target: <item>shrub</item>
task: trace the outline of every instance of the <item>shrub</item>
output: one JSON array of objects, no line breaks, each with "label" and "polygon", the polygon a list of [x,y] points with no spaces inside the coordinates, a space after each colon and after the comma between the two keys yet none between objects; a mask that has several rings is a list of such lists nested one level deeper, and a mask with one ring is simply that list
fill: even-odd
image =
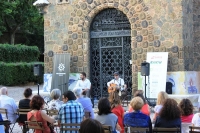
[{"label": "shrub", "polygon": [[0,61],[5,62],[33,62],[38,60],[40,53],[40,52],[37,46],[29,46],[18,44],[14,45],[6,44],[0,44]]},{"label": "shrub", "polygon": [[[35,62],[27,63],[22,62],[18,63],[10,63],[0,62],[0,84],[4,85],[8,85],[8,86],[24,84],[29,82],[42,83],[43,83],[43,75],[38,77],[34,76],[33,71],[33,67]],[[43,65],[43,66],[45,65],[41,62],[37,62]]]}]

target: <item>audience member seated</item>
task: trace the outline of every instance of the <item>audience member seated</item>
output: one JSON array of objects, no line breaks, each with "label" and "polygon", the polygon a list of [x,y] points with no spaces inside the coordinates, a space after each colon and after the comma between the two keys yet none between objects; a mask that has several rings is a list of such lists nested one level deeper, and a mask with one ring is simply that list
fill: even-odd
[{"label": "audience member seated", "polygon": [[119,133],[124,133],[123,119],[124,115],[124,110],[121,104],[121,102],[120,97],[116,91],[115,92],[111,92],[109,95],[109,99],[111,106],[111,110],[118,118],[118,123],[121,128],[121,132]]},{"label": "audience member seated", "polygon": [[168,94],[166,92],[162,91],[158,93],[157,102],[155,107],[154,108],[154,113],[155,111],[154,115],[153,120],[155,122],[156,119],[159,113],[162,108],[165,101],[168,97]]},{"label": "audience member seated", "polygon": [[99,109],[97,116],[96,114],[95,119],[99,121],[101,124],[106,125],[110,125],[112,128],[112,132],[115,133],[116,133],[116,130],[120,131],[121,130],[119,125],[116,123],[118,123],[118,119],[116,115],[115,114],[111,112],[111,108],[109,100],[106,98],[101,98],[98,103],[98,111]]},{"label": "audience member seated", "polygon": [[[4,125],[0,125],[0,133],[5,133],[4,129]],[[0,116],[0,122],[4,121],[3,120],[1,113]]]},{"label": "audience member seated", "polygon": [[169,99],[166,99],[160,112],[158,117],[156,119],[155,123],[155,127],[171,128],[176,127],[180,127],[181,129],[181,117],[180,119],[181,113],[179,107],[177,106],[177,102],[173,99],[167,98]]},{"label": "audience member seated", "polygon": [[99,121],[92,119],[87,119],[83,121],[82,121],[80,126],[79,133],[104,133],[104,130],[102,125]]},{"label": "audience member seated", "polygon": [[192,125],[196,127],[200,127],[200,113],[197,113],[193,116],[192,121]]},{"label": "audience member seated", "polygon": [[[24,92],[24,96],[25,98],[19,101],[19,107],[18,105],[19,109],[30,109],[30,103],[32,95],[32,90],[30,88],[26,88]],[[27,121],[27,115],[23,115],[21,114],[17,120],[17,123],[18,121],[19,125],[23,125],[23,133],[26,133],[28,129],[27,129],[25,125],[25,121]]]},{"label": "audience member seated", "polygon": [[53,89],[50,94],[50,95],[52,99],[48,104],[48,109],[50,110],[54,110],[54,109],[59,111],[60,108],[63,103],[63,102],[59,100],[60,96],[61,96],[61,92],[60,89]]},{"label": "audience member seated", "polygon": [[[47,115],[44,110],[41,110],[44,108],[44,104],[45,104],[44,100],[41,96],[37,95],[35,95],[30,102],[30,108],[33,109],[29,112],[28,112],[27,116],[27,120],[29,121],[33,121],[42,122],[45,133],[51,133],[51,131],[49,127],[47,122],[52,123],[54,123],[55,120]],[[36,129],[34,133],[40,133],[43,131]]]},{"label": "audience member seated", "polygon": [[76,97],[77,98],[76,101],[82,104],[83,107],[85,112],[90,112],[90,116],[91,114],[90,118],[94,119],[94,112],[92,107],[93,107],[92,103],[90,98],[86,97],[85,98],[82,94],[82,89],[80,88],[76,88],[73,90]]},{"label": "audience member seated", "polygon": [[[8,119],[11,123],[15,123],[17,118],[18,118],[17,111],[18,108],[16,104],[14,99],[8,96],[8,92],[6,87],[2,87],[1,89],[0,104],[0,108],[4,108],[7,109],[7,113]],[[9,132],[9,128],[10,127],[6,126],[6,131],[4,132],[8,133]],[[5,114],[2,114],[3,118],[3,120],[6,120],[7,119]]]},{"label": "audience member seated", "polygon": [[[73,92],[71,91],[68,91],[64,92],[62,97],[64,104],[63,103],[59,111],[58,118],[58,125],[59,127],[61,123],[81,123],[83,119],[84,114],[84,110],[82,106],[79,102],[75,101],[76,99],[76,98]],[[66,131],[62,132],[65,133],[69,133]],[[77,133],[76,131],[75,133]]]},{"label": "audience member seated", "polygon": [[128,126],[133,127],[145,127],[149,128],[149,131],[152,132],[152,125],[150,117],[148,115],[144,114],[140,111],[144,104],[144,100],[140,97],[136,96],[138,97],[134,97],[131,101],[130,104],[134,111],[130,113],[125,114],[124,117],[124,125],[128,127]]},{"label": "audience member seated", "polygon": [[[143,90],[138,90],[134,93],[134,97],[137,97],[138,96],[142,98],[144,103],[144,104],[141,109],[140,111],[144,114],[149,115],[150,115],[150,111],[149,106],[143,95]],[[129,106],[129,112],[132,112],[133,110],[131,106]]]},{"label": "audience member seated", "polygon": [[179,106],[181,113],[181,121],[187,123],[191,123],[193,116],[194,116],[193,111],[194,108],[193,105],[189,99],[182,99],[180,103],[179,102]]}]

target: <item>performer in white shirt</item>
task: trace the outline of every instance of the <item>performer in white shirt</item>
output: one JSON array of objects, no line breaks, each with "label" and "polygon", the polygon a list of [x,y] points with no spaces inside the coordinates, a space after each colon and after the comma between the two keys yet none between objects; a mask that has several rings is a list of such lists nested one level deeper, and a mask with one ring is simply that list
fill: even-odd
[{"label": "performer in white shirt", "polygon": [[119,73],[118,72],[114,72],[114,79],[110,80],[112,81],[107,82],[107,84],[108,88],[111,84],[116,84],[117,86],[116,91],[118,91],[121,96],[122,101],[126,95],[126,90],[125,90],[127,87],[124,81],[125,80],[119,77]]},{"label": "performer in white shirt", "polygon": [[75,87],[76,88],[81,88],[83,92],[82,93],[82,94],[87,96],[88,98],[90,96],[90,92],[91,84],[90,80],[86,78],[86,73],[85,72],[81,72],[80,75],[80,81],[79,79]]}]

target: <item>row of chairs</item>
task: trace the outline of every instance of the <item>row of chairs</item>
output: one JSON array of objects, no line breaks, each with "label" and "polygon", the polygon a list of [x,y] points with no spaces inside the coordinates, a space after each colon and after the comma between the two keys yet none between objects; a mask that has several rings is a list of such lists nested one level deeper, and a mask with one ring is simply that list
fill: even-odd
[{"label": "row of chairs", "polygon": [[[61,123],[60,128],[61,133],[63,131],[79,131],[80,124],[72,123],[69,124]],[[37,129],[38,130],[44,131],[44,129],[42,125],[42,122],[30,121],[25,121],[25,122],[27,126],[27,128],[35,130]],[[103,125],[103,126],[105,133],[112,133],[112,130],[111,126],[107,125]]]},{"label": "row of chairs", "polygon": [[[153,133],[181,133],[181,129],[179,128],[154,128],[153,131]],[[60,132],[61,131],[79,131],[80,124],[76,124],[70,123],[72,124],[61,124]],[[149,128],[130,127],[125,127],[125,133],[144,133],[149,132]],[[38,129],[43,131],[44,130],[42,126],[42,123],[34,122],[25,121],[27,122],[26,123],[29,129]],[[191,126],[189,127],[190,129],[189,133],[200,133],[200,129],[200,127],[195,127]],[[107,125],[103,125],[103,126],[105,133],[112,133],[112,130],[111,126]],[[193,130],[197,130],[195,129],[199,130],[199,131],[195,131]],[[74,126],[76,127],[73,127]]]},{"label": "row of chairs", "polygon": [[[7,121],[0,122],[0,125],[9,125],[9,127],[10,133],[14,132],[13,131],[13,129],[15,125],[15,123],[10,127],[11,124],[9,120],[6,120]],[[32,110],[30,109],[18,109],[16,113],[16,115],[27,115],[28,112]],[[58,110],[46,110],[47,114],[47,115],[51,116],[58,115]],[[5,114],[6,118],[7,119],[8,119],[7,109],[3,108],[0,108],[0,112],[1,114]],[[89,118],[90,116],[90,112],[85,112],[85,114],[84,118]],[[55,123],[54,126],[57,127],[57,123]],[[23,131],[22,127],[21,128]],[[38,127],[39,129],[39,126]]]}]

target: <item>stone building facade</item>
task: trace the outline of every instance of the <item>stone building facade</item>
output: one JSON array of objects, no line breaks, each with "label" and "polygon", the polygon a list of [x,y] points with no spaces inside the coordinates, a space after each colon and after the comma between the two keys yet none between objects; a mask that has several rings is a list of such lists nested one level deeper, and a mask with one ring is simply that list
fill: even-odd
[{"label": "stone building facade", "polygon": [[112,8],[121,12],[126,16],[130,24],[130,42],[132,66],[131,72],[132,84],[131,82],[132,89],[137,89],[137,75],[140,70],[140,65],[146,58],[146,52],[169,52],[168,71],[200,71],[200,53],[199,55],[200,47],[200,0],[59,0],[48,0],[51,4],[48,6],[44,15],[44,22],[45,58],[44,60],[45,64],[45,73],[51,73],[53,70],[53,53],[64,53],[66,52],[71,54],[71,59],[70,72],[80,72],[85,71],[91,78],[91,61],[92,56],[90,51],[91,49],[91,25],[95,17],[104,10]]}]

